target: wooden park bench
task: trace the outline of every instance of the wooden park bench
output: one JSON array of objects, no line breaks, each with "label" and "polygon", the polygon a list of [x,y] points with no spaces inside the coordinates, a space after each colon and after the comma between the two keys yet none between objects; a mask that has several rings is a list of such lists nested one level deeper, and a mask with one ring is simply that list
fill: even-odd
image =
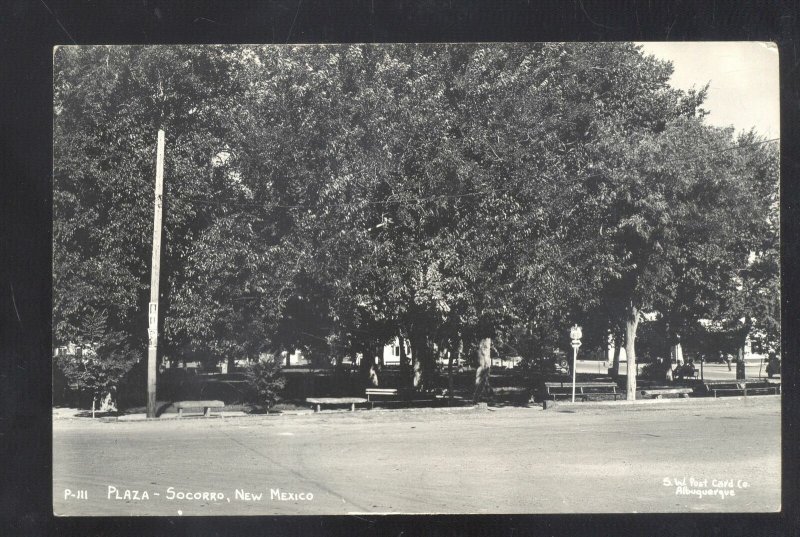
[{"label": "wooden park bench", "polygon": [[497,399],[503,401],[507,401],[526,404],[531,401],[531,391],[529,388],[514,386],[505,386],[501,387],[493,387],[491,392],[493,399]]},{"label": "wooden park bench", "polygon": [[715,398],[721,395],[729,394],[738,395],[744,395],[745,389],[741,382],[742,381],[704,381],[704,386],[707,392],[712,394]]},{"label": "wooden park bench", "polygon": [[684,398],[689,397],[689,395],[693,393],[693,388],[653,388],[649,389],[640,390],[640,394],[644,397],[648,397],[656,399],[660,399],[666,395],[668,396],[673,395]]},{"label": "wooden park bench", "polygon": [[368,401],[372,402],[372,398],[379,397],[377,398],[386,397],[396,397],[398,394],[398,390],[395,388],[369,388],[364,391]]},{"label": "wooden park bench", "polygon": [[423,406],[437,403],[444,400],[438,398],[430,392],[419,392],[412,390],[401,390],[394,388],[369,388],[364,391],[372,409],[377,402],[383,407],[404,407]]},{"label": "wooden park bench", "polygon": [[197,401],[179,401],[172,404],[177,409],[179,418],[182,417],[184,409],[203,409],[203,415],[208,418],[211,414],[211,409],[222,409],[224,406],[224,402],[219,400],[201,400]]},{"label": "wooden park bench", "polygon": [[375,404],[378,403],[384,407],[406,407],[430,405],[439,401],[436,396],[429,392],[419,392],[412,390],[399,390],[396,388],[368,388],[364,391],[371,408],[375,408]]},{"label": "wooden park bench", "polygon": [[327,406],[350,405],[350,410],[354,412],[356,404],[366,403],[369,401],[365,398],[355,397],[344,397],[334,398],[325,397],[323,398],[306,398],[307,403],[314,405],[315,412],[319,412],[322,406]]},{"label": "wooden park bench", "polygon": [[745,390],[745,395],[771,394],[776,395],[781,393],[781,382],[770,382],[766,380],[761,380],[747,379],[743,381]]},{"label": "wooden park bench", "polygon": [[766,386],[775,387],[777,391],[777,395],[781,393],[781,380],[779,377],[778,379],[774,378],[767,379],[761,379],[760,381]]},{"label": "wooden park bench", "polygon": [[715,398],[719,395],[731,394],[749,396],[747,395],[770,394],[780,394],[781,390],[781,384],[764,381],[746,380],[726,381],[703,381],[706,391],[713,394]]},{"label": "wooden park bench", "polygon": [[[619,392],[617,384],[612,382],[575,382],[575,394],[576,398],[586,402],[590,397],[599,398],[604,398],[611,397],[615,400],[624,396],[624,394]],[[572,382],[544,382],[545,391],[542,398],[556,400],[559,398],[565,398],[570,399],[572,396]]]}]

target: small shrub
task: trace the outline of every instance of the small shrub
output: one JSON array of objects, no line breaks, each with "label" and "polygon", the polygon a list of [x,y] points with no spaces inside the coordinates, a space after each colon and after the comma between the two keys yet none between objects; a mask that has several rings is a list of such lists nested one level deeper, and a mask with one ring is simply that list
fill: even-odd
[{"label": "small shrub", "polygon": [[286,385],[286,379],[282,376],[280,360],[273,356],[267,356],[248,366],[246,370],[246,377],[249,384],[254,393],[258,404],[264,405],[268,409],[272,407],[276,402],[280,400],[280,393]]},{"label": "small shrub", "polygon": [[667,365],[663,363],[655,362],[644,364],[639,375],[642,378],[650,380],[657,380],[662,381],[666,379]]},{"label": "small shrub", "polygon": [[105,400],[108,407],[115,408],[112,398],[115,394],[117,387],[125,376],[142,358],[142,354],[129,343],[122,332],[108,330],[106,324],[108,315],[104,310],[87,316],[84,320],[82,332],[77,340],[81,347],[81,352],[73,354],[61,354],[54,358],[54,367],[60,371],[67,383],[68,388],[87,394],[91,397],[93,409],[95,403]]}]

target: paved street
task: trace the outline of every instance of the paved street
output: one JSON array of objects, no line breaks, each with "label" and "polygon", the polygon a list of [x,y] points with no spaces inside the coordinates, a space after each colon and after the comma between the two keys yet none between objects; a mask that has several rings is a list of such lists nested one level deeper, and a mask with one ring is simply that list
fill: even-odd
[{"label": "paved street", "polygon": [[575,409],[501,408],[494,410],[369,411],[177,421],[104,422],[79,419],[54,421],[54,510],[59,515],[195,515],[409,513],[514,513],[771,511],[780,509],[780,399],[774,395],[745,399],[699,400]]}]

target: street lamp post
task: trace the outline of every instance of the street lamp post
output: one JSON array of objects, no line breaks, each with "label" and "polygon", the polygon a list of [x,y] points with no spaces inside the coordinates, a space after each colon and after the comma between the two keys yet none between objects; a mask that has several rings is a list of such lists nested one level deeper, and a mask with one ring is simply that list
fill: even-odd
[{"label": "street lamp post", "polygon": [[570,332],[571,343],[573,350],[572,384],[572,402],[575,403],[576,365],[578,348],[581,346],[582,330],[579,325],[576,324],[571,327]]}]

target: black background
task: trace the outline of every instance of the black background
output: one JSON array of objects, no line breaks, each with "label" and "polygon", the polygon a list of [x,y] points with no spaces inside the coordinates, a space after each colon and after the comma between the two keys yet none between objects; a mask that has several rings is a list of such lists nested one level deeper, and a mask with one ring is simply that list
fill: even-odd
[{"label": "black background", "polygon": [[[798,31],[798,3],[780,1],[726,2],[596,1],[550,1],[361,0],[171,1],[145,0],[6,0],[0,3],[0,213],[1,224],[0,279],[0,432],[3,452],[0,464],[0,535],[300,535],[323,534],[372,535],[596,535],[800,535],[797,489],[799,452],[797,408],[798,312],[798,205],[800,194],[795,185],[798,175],[797,129],[800,122]],[[552,516],[305,517],[56,519],[52,516],[50,368],[52,189],[52,46],[59,44],[396,42],[495,41],[577,41],[582,40],[753,40],[774,41],[780,46],[781,87],[784,387],[783,406],[783,514],[707,514]]]}]

